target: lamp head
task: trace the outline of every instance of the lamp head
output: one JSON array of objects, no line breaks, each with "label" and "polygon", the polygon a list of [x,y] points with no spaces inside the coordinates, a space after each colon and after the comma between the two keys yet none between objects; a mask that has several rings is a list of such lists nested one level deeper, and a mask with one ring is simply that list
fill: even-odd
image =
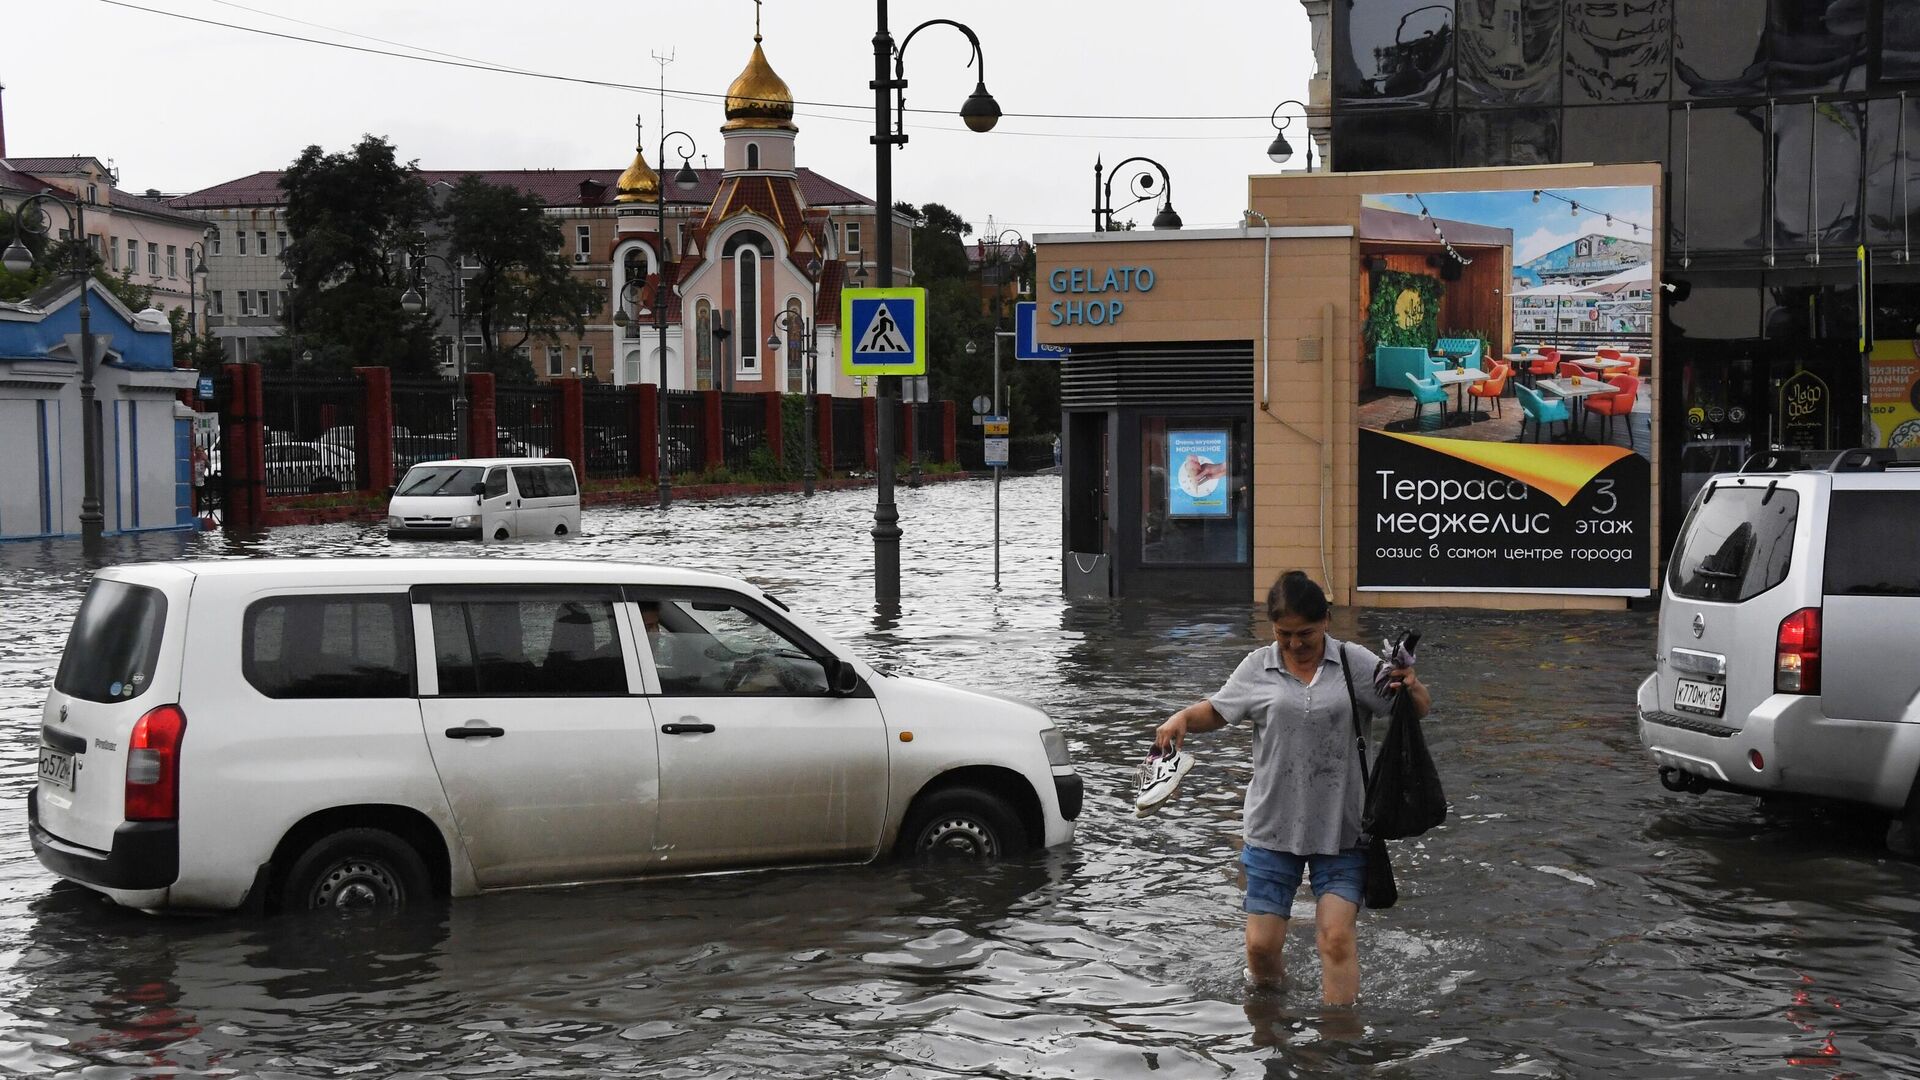
[{"label": "lamp head", "polygon": [[1290,160],[1293,154],[1293,149],[1282,133],[1276,133],[1276,137],[1270,145],[1267,152],[1270,160],[1278,164],[1283,164]]},{"label": "lamp head", "polygon": [[420,314],[425,308],[423,297],[417,289],[410,287],[401,295],[400,302],[403,311],[409,314]]},{"label": "lamp head", "polygon": [[972,341],[968,341],[965,345],[965,351],[969,356],[976,355],[978,351],[978,344]]},{"label": "lamp head", "polygon": [[975,90],[964,103],[959,114],[969,129],[977,133],[983,133],[993,129],[1002,115],[1000,107],[986,89],[983,81],[978,81]]},{"label": "lamp head", "polygon": [[1151,226],[1156,230],[1179,230],[1182,226],[1182,220],[1172,206],[1169,200],[1156,215]]},{"label": "lamp head", "polygon": [[5,250],[4,254],[0,256],[0,262],[9,272],[24,273],[32,269],[33,259],[31,252],[16,238]]},{"label": "lamp head", "polygon": [[617,310],[612,319],[613,324],[617,327],[625,328],[630,321],[623,306],[621,309]]},{"label": "lamp head", "polygon": [[674,172],[673,181],[675,187],[683,191],[690,191],[698,185],[698,177],[696,172],[690,168],[688,161],[684,157],[681,167]]}]

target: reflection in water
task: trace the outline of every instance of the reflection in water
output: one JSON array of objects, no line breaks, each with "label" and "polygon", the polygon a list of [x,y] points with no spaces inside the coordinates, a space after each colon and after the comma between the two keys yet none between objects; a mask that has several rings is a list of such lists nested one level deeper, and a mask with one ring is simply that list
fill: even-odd
[{"label": "reflection in water", "polygon": [[[32,859],[21,828],[44,693],[87,575],[68,544],[0,545],[0,817],[16,825],[0,832],[0,1073],[338,1076],[435,1075],[857,1077],[1527,1076],[1900,1073],[1919,1051],[1920,950],[1908,930],[1920,916],[1920,872],[1882,855],[1871,825],[1823,810],[1663,792],[1628,725],[1633,685],[1652,647],[1651,616],[1421,612],[1423,674],[1437,696],[1429,737],[1455,807],[1445,827],[1394,848],[1401,904],[1361,918],[1362,999],[1355,1011],[1322,1009],[1310,925],[1294,927],[1288,989],[1250,997],[1243,989],[1236,846],[1248,745],[1229,733],[1211,740],[1181,788],[1179,813],[1134,818],[1130,777],[1159,719],[1214,688],[1259,638],[1251,605],[1123,602],[1068,605],[1060,597],[1058,480],[1036,477],[1007,483],[1003,589],[992,590],[986,484],[942,484],[903,492],[903,603],[897,618],[876,626],[868,564],[871,492],[588,513],[589,535],[569,543],[405,546],[356,525],[282,530],[238,544],[214,535],[109,541],[110,559],[367,553],[656,561],[747,574],[875,661],[1036,700],[1066,728],[1089,792],[1075,845],[985,868],[860,866],[495,894],[419,918],[327,924],[143,917],[52,882]],[[1343,612],[1333,632],[1374,643],[1409,615]]]}]

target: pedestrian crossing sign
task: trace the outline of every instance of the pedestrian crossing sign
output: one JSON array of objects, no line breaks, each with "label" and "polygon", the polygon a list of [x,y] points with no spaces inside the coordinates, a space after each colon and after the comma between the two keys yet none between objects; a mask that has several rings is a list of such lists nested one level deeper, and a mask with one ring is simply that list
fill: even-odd
[{"label": "pedestrian crossing sign", "polygon": [[917,287],[843,289],[841,296],[842,372],[853,376],[926,374],[926,314],[925,289]]}]

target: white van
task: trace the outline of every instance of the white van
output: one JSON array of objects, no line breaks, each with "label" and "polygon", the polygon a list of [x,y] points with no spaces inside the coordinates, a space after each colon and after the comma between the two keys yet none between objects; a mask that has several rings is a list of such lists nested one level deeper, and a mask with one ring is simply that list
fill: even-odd
[{"label": "white van", "polygon": [[1662,596],[1654,671],[1638,688],[1638,734],[1669,790],[1811,796],[1854,802],[1906,821],[1909,833],[1920,837],[1920,646],[1914,641],[1920,608],[1920,461],[1891,450],[1855,450],[1821,454],[1775,451],[1756,455],[1740,472],[1713,477],[1694,500],[1671,558]]},{"label": "white van", "polygon": [[412,466],[393,489],[387,516],[388,535],[397,538],[481,538],[498,539],[576,535],[580,527],[580,494],[572,463],[564,458],[483,458],[420,462]]},{"label": "white van", "polygon": [[27,803],[32,849],[48,869],[136,909],[396,908],[496,889],[779,865],[866,862],[895,852],[991,857],[1070,841],[1083,794],[1062,734],[1038,708],[1004,698],[875,671],[772,596],[743,581],[709,574],[597,561],[314,558],[135,564],[98,571],[77,616],[42,717],[37,784]]}]

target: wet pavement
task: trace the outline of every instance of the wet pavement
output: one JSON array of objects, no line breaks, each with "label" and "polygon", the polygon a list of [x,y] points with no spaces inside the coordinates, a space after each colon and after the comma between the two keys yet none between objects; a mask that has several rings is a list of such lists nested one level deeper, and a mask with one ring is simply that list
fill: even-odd
[{"label": "wet pavement", "polygon": [[[1195,737],[1197,766],[1159,816],[1133,818],[1130,777],[1158,719],[1216,687],[1256,639],[1248,609],[1165,602],[1067,605],[1058,594],[1059,480],[1039,476],[1007,483],[1003,589],[991,590],[990,488],[970,481],[901,491],[905,604],[896,625],[875,626],[868,564],[871,491],[588,512],[588,535],[569,542],[460,548],[490,558],[527,554],[669,562],[748,576],[827,625],[871,660],[1037,700],[1065,727],[1090,794],[1073,846],[983,869],[895,866],[776,872],[484,896],[418,919],[344,924],[151,917],[116,910],[50,878],[31,857],[23,827],[41,704],[87,575],[76,542],[0,546],[0,1074],[117,1078],[156,1075],[243,1077],[1002,1077],[1912,1075],[1920,1061],[1920,867],[1882,852],[1872,825],[1822,809],[1762,810],[1749,798],[1676,796],[1660,788],[1631,731],[1632,692],[1653,645],[1651,615],[1420,613],[1422,671],[1437,700],[1429,735],[1455,810],[1447,826],[1395,848],[1401,905],[1361,919],[1362,1003],[1352,1011],[1320,1008],[1308,905],[1299,905],[1288,954],[1292,988],[1251,998],[1243,992],[1234,854],[1247,751],[1243,733]],[[363,527],[281,529],[257,544],[179,535],[116,542],[111,559],[419,552]],[[1403,616],[1339,614],[1334,631],[1374,640]]]}]

